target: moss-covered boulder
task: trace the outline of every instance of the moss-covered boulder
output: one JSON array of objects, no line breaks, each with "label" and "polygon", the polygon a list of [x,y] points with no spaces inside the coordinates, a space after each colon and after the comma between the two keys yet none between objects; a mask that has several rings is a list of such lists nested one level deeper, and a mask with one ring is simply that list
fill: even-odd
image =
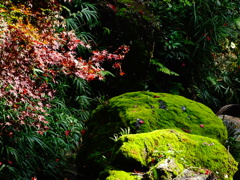
[{"label": "moss-covered boulder", "polygon": [[[136,175],[137,171],[142,178],[151,179],[180,179],[190,173],[194,176],[198,176],[202,173],[206,180],[208,174],[217,179],[223,179],[232,180],[234,174],[237,170],[237,163],[232,156],[222,144],[217,141],[217,140],[202,136],[189,134],[175,129],[167,129],[163,130],[158,130],[147,133],[123,135],[117,140],[114,150],[111,165],[118,169],[125,171],[128,176],[131,171],[131,175]],[[120,172],[116,173],[110,172],[108,179],[112,179]],[[119,178],[115,178],[116,179],[121,179],[120,175]]]},{"label": "moss-covered boulder", "polygon": [[200,135],[215,139],[222,143],[226,142],[227,136],[227,131],[221,119],[216,116],[211,110],[211,109],[202,104],[180,96],[164,93],[142,92],[129,92],[131,93],[126,93],[111,99],[107,102],[99,106],[93,111],[92,116],[86,124],[88,127],[88,133],[85,134],[83,147],[80,149],[78,160],[78,166],[81,174],[88,173],[90,170],[93,177],[92,168],[96,169],[103,170],[107,164],[111,155],[113,146],[115,142],[113,140],[119,138],[117,137],[123,134],[128,134],[127,129],[128,127],[131,134],[149,132],[159,129],[167,129],[172,128],[192,134]]}]

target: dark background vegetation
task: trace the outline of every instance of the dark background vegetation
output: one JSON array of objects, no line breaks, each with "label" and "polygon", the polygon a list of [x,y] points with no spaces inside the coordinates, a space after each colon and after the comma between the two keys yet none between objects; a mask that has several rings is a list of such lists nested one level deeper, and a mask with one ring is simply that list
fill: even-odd
[{"label": "dark background vegetation", "polygon": [[[188,0],[96,0],[75,0],[71,2],[60,0],[54,2],[61,7],[59,12],[65,19],[69,31],[74,30],[79,39],[91,44],[92,49],[115,51],[120,46],[124,44],[130,46],[130,51],[122,62],[122,69],[125,74],[120,75],[118,70],[112,68],[112,63],[108,62],[103,63],[103,67],[108,70],[106,79],[102,81],[96,80],[90,82],[73,76],[57,76],[57,84],[49,82],[56,91],[56,96],[51,103],[52,107],[47,118],[50,128],[43,136],[38,135],[33,127],[23,126],[22,131],[17,132],[14,138],[5,137],[1,136],[0,143],[1,147],[0,156],[0,178],[15,180],[35,178],[35,176],[52,179],[59,179],[63,172],[70,167],[74,168],[74,164],[81,139],[87,129],[85,123],[91,112],[97,105],[107,103],[108,99],[126,92],[137,91],[145,91],[164,92],[181,95],[209,106],[215,113],[225,104],[238,104],[240,95],[240,14],[240,0],[198,0],[194,1]],[[51,6],[48,0],[41,0],[33,2],[33,10],[42,8],[43,12]],[[3,115],[12,112],[1,99],[0,113],[1,123],[7,121]],[[76,53],[86,60],[91,54],[90,50],[79,46]],[[21,0],[11,0],[13,4],[28,2]],[[235,110],[232,114],[239,117],[239,111]],[[55,31],[62,31],[61,27],[56,27]],[[0,0],[0,5],[4,7],[4,2]],[[12,117],[18,117],[14,113]],[[13,163],[9,164],[9,158]]]},{"label": "dark background vegetation", "polygon": [[[207,105],[216,111],[223,105],[231,103],[238,103],[239,96],[239,27],[236,25],[239,14],[239,2],[235,1],[198,1],[194,2],[186,1],[102,1],[96,4],[100,17],[101,26],[94,29],[91,33],[97,37],[97,45],[104,47],[118,46],[122,44],[130,45],[131,50],[123,62],[123,69],[127,75],[120,77],[108,77],[105,82],[92,82],[93,90],[100,90],[110,97],[129,91],[144,90],[150,91],[167,92],[175,94],[179,94],[203,103]],[[234,43],[236,47],[232,48],[230,43]]]}]

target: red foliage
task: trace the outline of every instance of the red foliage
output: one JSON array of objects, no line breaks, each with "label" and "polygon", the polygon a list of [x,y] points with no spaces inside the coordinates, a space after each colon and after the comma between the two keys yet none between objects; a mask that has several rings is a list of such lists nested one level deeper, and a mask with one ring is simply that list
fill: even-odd
[{"label": "red foliage", "polygon": [[117,10],[116,6],[115,6],[111,4],[106,4],[106,6],[110,8],[114,11],[117,12]]},{"label": "red foliage", "polygon": [[71,131],[72,130],[67,130],[66,132],[65,130],[65,135],[68,136],[70,135]]},{"label": "red foliage", "polygon": [[84,135],[85,134],[87,130],[85,129],[81,131],[81,134]]},{"label": "red foliage", "polygon": [[205,173],[206,175],[210,175],[212,172],[210,170],[206,169]]},{"label": "red foliage", "polygon": [[[115,60],[120,70],[120,74],[123,74],[120,62],[129,50],[128,46],[121,46],[115,53],[110,53],[106,50],[100,51],[93,51],[91,57],[87,60],[76,57],[75,49],[80,45],[89,48],[91,47],[77,38],[73,31],[54,32],[56,26],[65,27],[64,21],[58,15],[60,6],[56,0],[38,2],[38,1],[29,0],[25,1],[25,5],[22,4],[17,6],[11,5],[11,1],[5,1],[5,8],[0,8],[0,14],[3,18],[0,18],[0,83],[0,98],[5,102],[8,107],[12,109],[18,114],[17,119],[7,115],[7,121],[0,123],[3,130],[7,125],[12,125],[17,129],[18,124],[26,124],[37,127],[39,135],[48,129],[47,125],[48,123],[45,119],[47,109],[51,107],[49,100],[54,99],[55,90],[50,87],[49,82],[56,83],[56,79],[57,75],[73,75],[88,80],[99,79],[103,79],[101,71],[105,70],[100,66],[104,61]],[[52,10],[46,15],[40,7],[36,8],[39,3]]]},{"label": "red foliage", "polygon": [[182,129],[183,131],[187,133],[191,133],[191,130],[186,129]]}]

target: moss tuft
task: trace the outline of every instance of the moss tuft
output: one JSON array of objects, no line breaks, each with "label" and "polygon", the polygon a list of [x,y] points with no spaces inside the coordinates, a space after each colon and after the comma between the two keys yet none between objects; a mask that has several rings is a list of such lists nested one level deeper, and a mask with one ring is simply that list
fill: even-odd
[{"label": "moss tuft", "polygon": [[124,171],[118,170],[111,170],[107,173],[109,173],[109,176],[104,180],[137,180],[136,176],[130,175],[132,174]]}]

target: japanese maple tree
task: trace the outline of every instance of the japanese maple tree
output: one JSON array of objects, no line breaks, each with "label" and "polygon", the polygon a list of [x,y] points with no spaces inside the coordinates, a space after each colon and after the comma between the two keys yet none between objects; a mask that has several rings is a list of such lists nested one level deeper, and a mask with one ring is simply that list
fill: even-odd
[{"label": "japanese maple tree", "polygon": [[[49,128],[49,122],[46,118],[49,114],[49,109],[51,109],[51,100],[54,99],[56,91],[51,84],[58,84],[57,77],[62,76],[73,76],[87,80],[104,79],[103,72],[105,71],[100,65],[105,61],[114,61],[113,68],[119,68],[121,76],[123,73],[121,67],[121,61],[129,50],[129,47],[124,45],[118,48],[114,53],[110,53],[106,50],[99,51],[97,50],[92,51],[92,56],[85,60],[81,57],[77,57],[75,50],[78,46],[83,46],[91,51],[91,46],[78,39],[73,31],[67,31],[64,19],[59,13],[61,9],[59,2],[55,0],[43,1],[34,1],[9,0],[0,2],[0,98],[1,107],[0,112],[0,143],[10,143],[6,148],[6,154],[4,149],[0,155],[0,166],[10,169],[16,164],[20,163],[18,156],[8,152],[7,148],[13,148],[16,155],[17,149],[16,141],[22,138],[18,135],[24,130],[22,128],[27,126],[37,134],[42,136]],[[69,135],[71,131],[67,130],[64,135]]]},{"label": "japanese maple tree", "polygon": [[[87,61],[79,57],[77,59],[75,49],[80,45],[91,49],[90,45],[86,44],[77,38],[74,32],[60,31],[62,32],[55,32],[55,26],[64,26],[64,22],[56,11],[51,11],[47,16],[39,13],[38,11],[34,11],[28,6],[21,5],[20,9],[15,6],[6,6],[0,9],[2,14],[1,23],[1,31],[0,38],[1,42],[0,49],[1,47],[0,56],[1,82],[0,97],[6,100],[7,105],[13,109],[19,111],[18,120],[7,117],[7,123],[21,124],[28,123],[26,117],[29,117],[39,129],[48,123],[44,119],[45,109],[50,107],[48,99],[54,97],[54,90],[49,87],[48,81],[56,82],[55,77],[60,74],[68,75],[72,74],[80,78],[89,80],[98,79],[103,79],[103,69],[100,64],[107,60],[116,60],[113,66],[121,70],[121,61],[129,49],[127,46],[122,46],[114,53],[110,53],[106,50],[100,51],[92,51],[93,55]],[[5,4],[10,3],[8,0]],[[53,1],[55,5],[57,1]],[[23,111],[23,106],[25,106]]]}]

